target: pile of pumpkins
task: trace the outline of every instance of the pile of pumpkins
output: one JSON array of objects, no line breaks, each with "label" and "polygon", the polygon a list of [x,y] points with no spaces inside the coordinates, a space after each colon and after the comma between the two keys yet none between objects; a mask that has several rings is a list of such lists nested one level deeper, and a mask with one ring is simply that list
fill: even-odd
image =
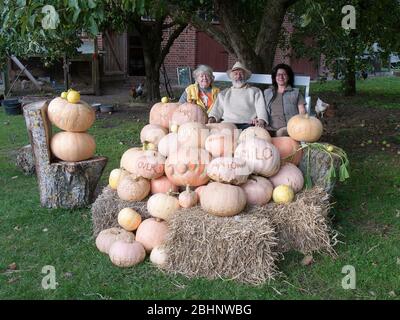
[{"label": "pile of pumpkins", "polygon": [[[142,148],[130,148],[121,156],[120,168],[110,171],[109,186],[116,190],[120,199],[127,201],[142,201],[151,193],[147,201],[147,210],[152,217],[140,223],[137,229],[135,242],[128,240],[131,250],[125,254],[130,257],[133,264],[144,259],[146,252],[151,252],[150,260],[161,265],[165,260],[165,252],[161,249],[168,231],[166,223],[178,209],[194,207],[199,203],[202,209],[210,214],[225,217],[237,215],[244,210],[246,204],[257,205],[266,205],[271,199],[278,203],[287,203],[293,200],[295,194],[303,188],[304,180],[302,173],[298,167],[302,154],[299,141],[312,142],[317,141],[322,134],[322,124],[317,118],[304,115],[297,115],[288,122],[289,137],[271,137],[266,129],[254,126],[240,132],[232,123],[217,123],[207,124],[207,115],[199,105],[188,103],[180,104],[163,101],[154,105],[150,112],[150,120],[140,133]],[[113,262],[114,251],[112,246],[108,254]],[[119,232],[115,231],[114,238],[125,238]],[[123,224],[118,222],[125,230],[130,232]],[[137,220],[132,216],[130,224]],[[141,243],[143,250],[138,247],[137,242]],[[152,258],[154,248],[156,258]],[[125,240],[118,239],[117,244]],[[127,265],[115,263],[121,266]]]},{"label": "pile of pumpkins", "polygon": [[64,131],[59,132],[53,135],[50,142],[50,148],[53,154],[58,158],[64,161],[73,162],[86,160],[93,157],[96,149],[96,144],[94,138],[86,132],[93,124],[95,120],[95,113],[92,107],[80,99],[80,93],[72,89],[67,92],[63,92],[60,97],[55,98],[48,104],[47,114],[50,121],[57,127]]}]

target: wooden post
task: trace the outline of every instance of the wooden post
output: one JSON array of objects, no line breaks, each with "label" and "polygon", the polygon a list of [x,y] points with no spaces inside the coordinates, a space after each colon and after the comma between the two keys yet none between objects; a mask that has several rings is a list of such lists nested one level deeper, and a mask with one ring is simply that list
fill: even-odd
[{"label": "wooden post", "polygon": [[12,61],[16,64],[35,86],[40,92],[42,89],[42,88],[33,76],[26,68],[18,59],[18,58],[13,55],[11,55],[11,57]]},{"label": "wooden post", "polygon": [[95,190],[108,159],[105,157],[95,157],[88,160],[76,162],[54,161],[50,150],[51,126],[47,116],[48,101],[40,101],[27,104],[24,108],[24,115],[30,139],[35,162],[36,172],[39,186],[41,206],[49,208],[72,208],[85,207],[94,201]]}]

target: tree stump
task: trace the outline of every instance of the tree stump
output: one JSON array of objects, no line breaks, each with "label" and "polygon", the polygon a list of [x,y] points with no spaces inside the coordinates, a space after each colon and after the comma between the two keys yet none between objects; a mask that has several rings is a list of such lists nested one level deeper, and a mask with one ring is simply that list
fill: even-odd
[{"label": "tree stump", "polygon": [[26,175],[31,175],[35,173],[35,160],[33,156],[32,149],[31,145],[27,145],[23,147],[19,149],[18,149],[15,163],[17,167],[21,169],[24,173]]},{"label": "tree stump", "polygon": [[94,201],[94,196],[97,185],[108,159],[105,157],[94,157],[85,161],[73,162],[60,161],[53,156],[50,150],[51,128],[51,124],[48,119],[47,114],[48,101],[39,101],[28,104],[23,107],[25,119],[35,161],[35,168],[39,186],[41,206],[49,208],[72,208],[85,207]]}]

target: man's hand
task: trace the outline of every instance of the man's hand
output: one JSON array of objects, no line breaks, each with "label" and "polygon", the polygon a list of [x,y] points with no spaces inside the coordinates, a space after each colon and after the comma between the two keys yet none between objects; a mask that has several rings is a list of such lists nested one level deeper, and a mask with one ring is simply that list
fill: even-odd
[{"label": "man's hand", "polygon": [[216,123],[217,122],[215,118],[213,117],[209,117],[208,119],[208,123]]},{"label": "man's hand", "polygon": [[255,126],[260,127],[265,129],[266,125],[266,122],[264,120],[260,119],[259,118],[256,122]]}]

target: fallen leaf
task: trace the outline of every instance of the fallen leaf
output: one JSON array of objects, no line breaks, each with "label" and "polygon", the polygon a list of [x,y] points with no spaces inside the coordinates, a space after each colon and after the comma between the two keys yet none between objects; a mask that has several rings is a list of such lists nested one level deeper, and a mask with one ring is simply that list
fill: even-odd
[{"label": "fallen leaf", "polygon": [[303,266],[307,266],[312,264],[314,260],[313,261],[313,257],[312,255],[308,255],[306,256],[302,259],[301,263]]},{"label": "fallen leaf", "polygon": [[46,232],[49,230],[46,228],[45,228],[41,231]]},{"label": "fallen leaf", "polygon": [[394,291],[390,291],[389,294],[389,296],[394,297],[396,297],[396,293]]},{"label": "fallen leaf", "polygon": [[16,226],[15,225],[14,230],[19,231],[22,229],[18,226]]},{"label": "fallen leaf", "polygon": [[9,265],[8,266],[8,270],[16,270],[17,268],[17,264],[14,262]]},{"label": "fallen leaf", "polygon": [[14,176],[10,179],[17,179],[18,177],[19,176]]},{"label": "fallen leaf", "polygon": [[17,277],[16,278],[12,278],[7,281],[8,284],[10,284],[14,283],[20,279]]}]

